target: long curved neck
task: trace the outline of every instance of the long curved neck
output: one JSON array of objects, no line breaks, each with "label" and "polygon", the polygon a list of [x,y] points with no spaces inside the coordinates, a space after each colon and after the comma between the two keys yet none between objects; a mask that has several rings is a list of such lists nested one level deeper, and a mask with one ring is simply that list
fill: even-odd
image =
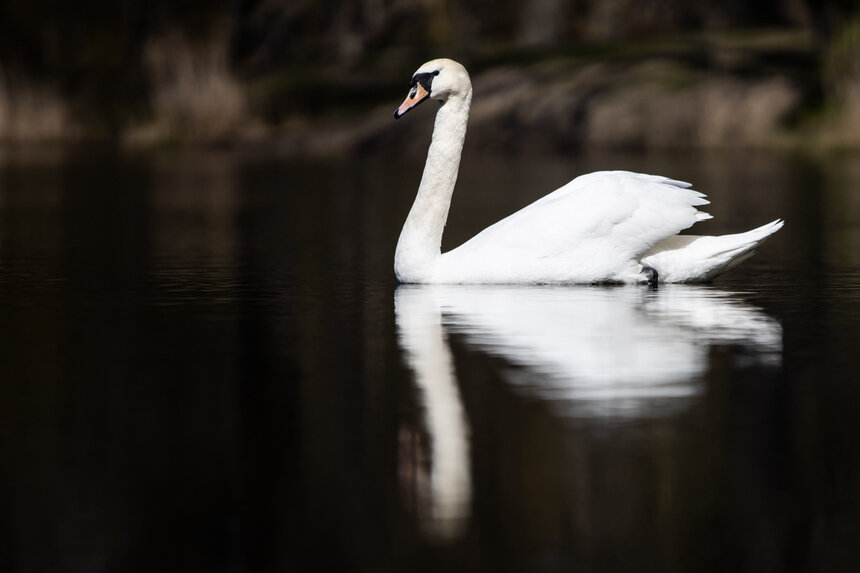
[{"label": "long curved neck", "polygon": [[434,265],[441,253],[441,240],[458,172],[466,131],[472,93],[471,87],[463,96],[451,97],[440,105],[436,115],[433,134],[421,182],[414,202],[401,232],[395,255],[395,273],[399,281],[408,283],[427,282],[431,277]]}]

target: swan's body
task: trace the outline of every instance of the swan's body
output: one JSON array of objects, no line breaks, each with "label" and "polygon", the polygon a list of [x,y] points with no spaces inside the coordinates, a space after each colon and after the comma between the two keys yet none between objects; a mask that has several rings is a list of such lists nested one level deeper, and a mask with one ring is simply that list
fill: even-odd
[{"label": "swan's body", "polygon": [[643,271],[663,282],[693,282],[710,280],[753,254],[755,248],[783,225],[781,219],[742,234],[718,236],[681,236],[677,233],[710,216],[697,208],[709,203],[703,194],[691,189],[689,184],[663,177],[619,171],[586,174],[491,226],[457,248],[441,254],[441,240],[458,171],[472,96],[471,82],[465,69],[455,61],[443,59],[426,63],[414,74],[409,95],[394,115],[398,117],[428,98],[440,100],[430,147],[417,196],[400,235],[395,255],[395,274],[402,283],[509,283],[513,284],[556,283],[643,282]]}]

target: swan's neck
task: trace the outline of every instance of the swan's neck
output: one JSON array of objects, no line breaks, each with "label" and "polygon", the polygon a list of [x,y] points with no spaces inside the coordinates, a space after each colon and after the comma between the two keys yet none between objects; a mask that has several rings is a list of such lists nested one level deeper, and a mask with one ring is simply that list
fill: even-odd
[{"label": "swan's neck", "polygon": [[466,131],[472,93],[471,89],[463,96],[451,97],[440,105],[436,115],[433,134],[421,182],[414,202],[400,235],[395,255],[395,272],[399,281],[408,283],[427,282],[431,279],[436,262],[441,254],[441,240],[458,172]]}]

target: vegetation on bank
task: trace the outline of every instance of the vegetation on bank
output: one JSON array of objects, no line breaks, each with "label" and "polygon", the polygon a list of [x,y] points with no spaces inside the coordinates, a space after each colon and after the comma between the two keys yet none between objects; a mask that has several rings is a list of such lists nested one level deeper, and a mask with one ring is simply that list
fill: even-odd
[{"label": "vegetation on bank", "polygon": [[461,60],[471,70],[476,96],[470,138],[483,148],[503,150],[583,147],[638,148],[685,146],[788,146],[860,147],[860,11],[853,0],[743,2],[730,0],[718,6],[692,5],[687,1],[551,0],[504,2],[308,0],[283,4],[264,0],[238,0],[218,3],[149,1],[120,3],[106,11],[93,0],[70,7],[55,0],[0,9],[0,141],[110,139],[134,146],[177,144],[224,145],[274,143],[285,153],[342,153],[396,143],[409,149],[422,122],[392,122],[387,109],[396,104],[413,69],[428,58],[445,55]]}]

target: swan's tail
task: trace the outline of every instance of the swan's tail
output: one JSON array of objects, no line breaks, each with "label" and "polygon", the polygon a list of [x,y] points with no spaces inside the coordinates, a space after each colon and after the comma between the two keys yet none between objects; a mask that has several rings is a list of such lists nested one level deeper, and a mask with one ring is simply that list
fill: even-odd
[{"label": "swan's tail", "polygon": [[781,218],[765,225],[743,233],[719,236],[696,236],[678,235],[665,240],[652,247],[641,259],[642,264],[657,269],[661,282],[690,282],[707,281],[725,272],[753,255],[757,247],[785,224]]}]

